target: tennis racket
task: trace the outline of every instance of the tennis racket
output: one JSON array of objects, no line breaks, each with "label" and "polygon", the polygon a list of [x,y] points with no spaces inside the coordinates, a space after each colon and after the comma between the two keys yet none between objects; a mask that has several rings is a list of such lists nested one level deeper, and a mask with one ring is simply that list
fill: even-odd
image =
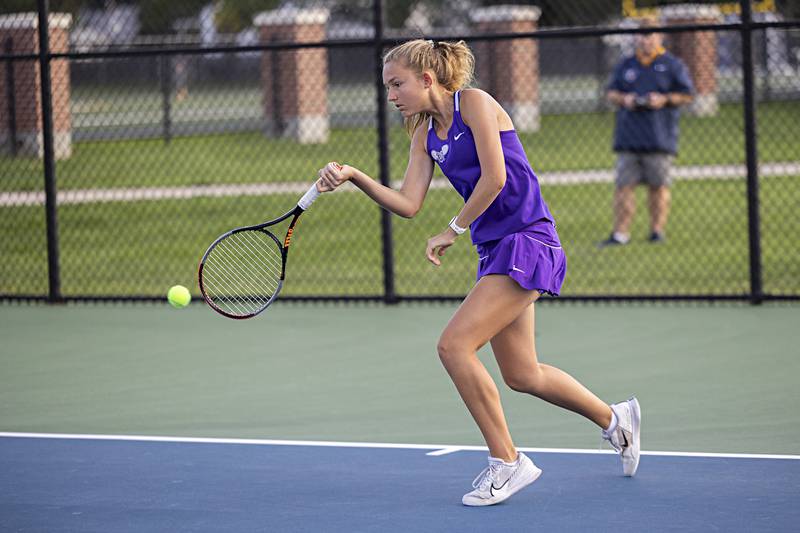
[{"label": "tennis racket", "polygon": [[[236,228],[218,237],[209,247],[201,259],[198,270],[199,285],[204,300],[217,313],[233,319],[247,319],[260,314],[276,299],[284,283],[288,252],[295,226],[301,214],[307,210],[320,194],[315,183],[302,197],[294,208],[281,216],[259,225]],[[279,240],[268,228],[285,220],[293,216],[283,241]]]}]

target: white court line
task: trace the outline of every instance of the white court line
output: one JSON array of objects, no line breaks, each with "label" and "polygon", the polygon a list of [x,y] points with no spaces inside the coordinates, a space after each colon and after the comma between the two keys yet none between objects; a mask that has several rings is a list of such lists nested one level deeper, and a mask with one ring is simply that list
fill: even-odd
[{"label": "white court line", "polygon": [[460,451],[464,448],[458,447],[448,447],[437,450],[426,453],[426,455],[431,456],[440,456]]},{"label": "white court line", "polygon": [[[26,438],[76,440],[98,440],[115,441],[226,444],[329,447],[393,449],[409,449],[434,450],[426,455],[439,456],[460,451],[487,451],[486,446],[465,446],[420,444],[354,442],[287,440],[189,437],[130,435],[76,434],[8,432],[0,432],[0,438]],[[641,451],[642,455],[659,456],[752,459],[800,460],[800,455],[732,453],[683,452],[661,451]],[[536,453],[587,454],[617,454],[612,450],[563,448],[537,448],[519,447],[519,451]]]}]

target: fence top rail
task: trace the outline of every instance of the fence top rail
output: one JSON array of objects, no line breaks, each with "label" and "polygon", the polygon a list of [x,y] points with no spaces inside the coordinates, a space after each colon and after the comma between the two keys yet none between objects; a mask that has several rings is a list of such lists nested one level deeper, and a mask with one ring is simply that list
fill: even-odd
[{"label": "fence top rail", "polygon": [[[648,33],[655,31],[662,33],[677,33],[691,31],[715,31],[719,32],[768,29],[793,29],[800,28],[800,20],[770,22],[689,24],[670,25],[653,28],[589,27],[539,29],[531,32],[455,34],[430,35],[425,37],[435,40],[463,39],[476,42],[534,38],[538,39],[585,38],[613,35]],[[150,44],[119,47],[110,47],[100,50],[51,53],[46,55],[51,59],[97,59],[119,57],[142,57],[160,55],[199,55],[223,53],[241,53],[314,48],[333,48],[370,47],[376,45],[376,38],[323,40],[318,42],[304,43],[278,41],[253,45],[191,46],[162,46],[154,43]],[[382,47],[390,47],[417,36],[407,35],[393,35],[377,40]],[[22,61],[39,59],[39,54],[12,54],[0,53],[0,61]]]}]

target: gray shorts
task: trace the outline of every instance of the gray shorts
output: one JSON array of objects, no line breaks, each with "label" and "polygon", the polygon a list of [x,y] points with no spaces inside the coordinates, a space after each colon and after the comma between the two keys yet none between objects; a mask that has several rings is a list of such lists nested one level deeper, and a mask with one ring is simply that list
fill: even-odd
[{"label": "gray shorts", "polygon": [[616,187],[623,187],[642,183],[654,187],[671,186],[670,170],[674,156],[666,153],[649,153],[619,152],[616,167]]}]

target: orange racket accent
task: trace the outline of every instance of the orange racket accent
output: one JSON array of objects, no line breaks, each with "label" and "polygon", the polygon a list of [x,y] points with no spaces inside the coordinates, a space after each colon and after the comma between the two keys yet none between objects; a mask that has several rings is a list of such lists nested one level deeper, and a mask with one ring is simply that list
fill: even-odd
[{"label": "orange racket accent", "polygon": [[284,243],[284,247],[287,248],[290,246],[291,242],[292,235],[294,230],[293,228],[289,228]]}]

